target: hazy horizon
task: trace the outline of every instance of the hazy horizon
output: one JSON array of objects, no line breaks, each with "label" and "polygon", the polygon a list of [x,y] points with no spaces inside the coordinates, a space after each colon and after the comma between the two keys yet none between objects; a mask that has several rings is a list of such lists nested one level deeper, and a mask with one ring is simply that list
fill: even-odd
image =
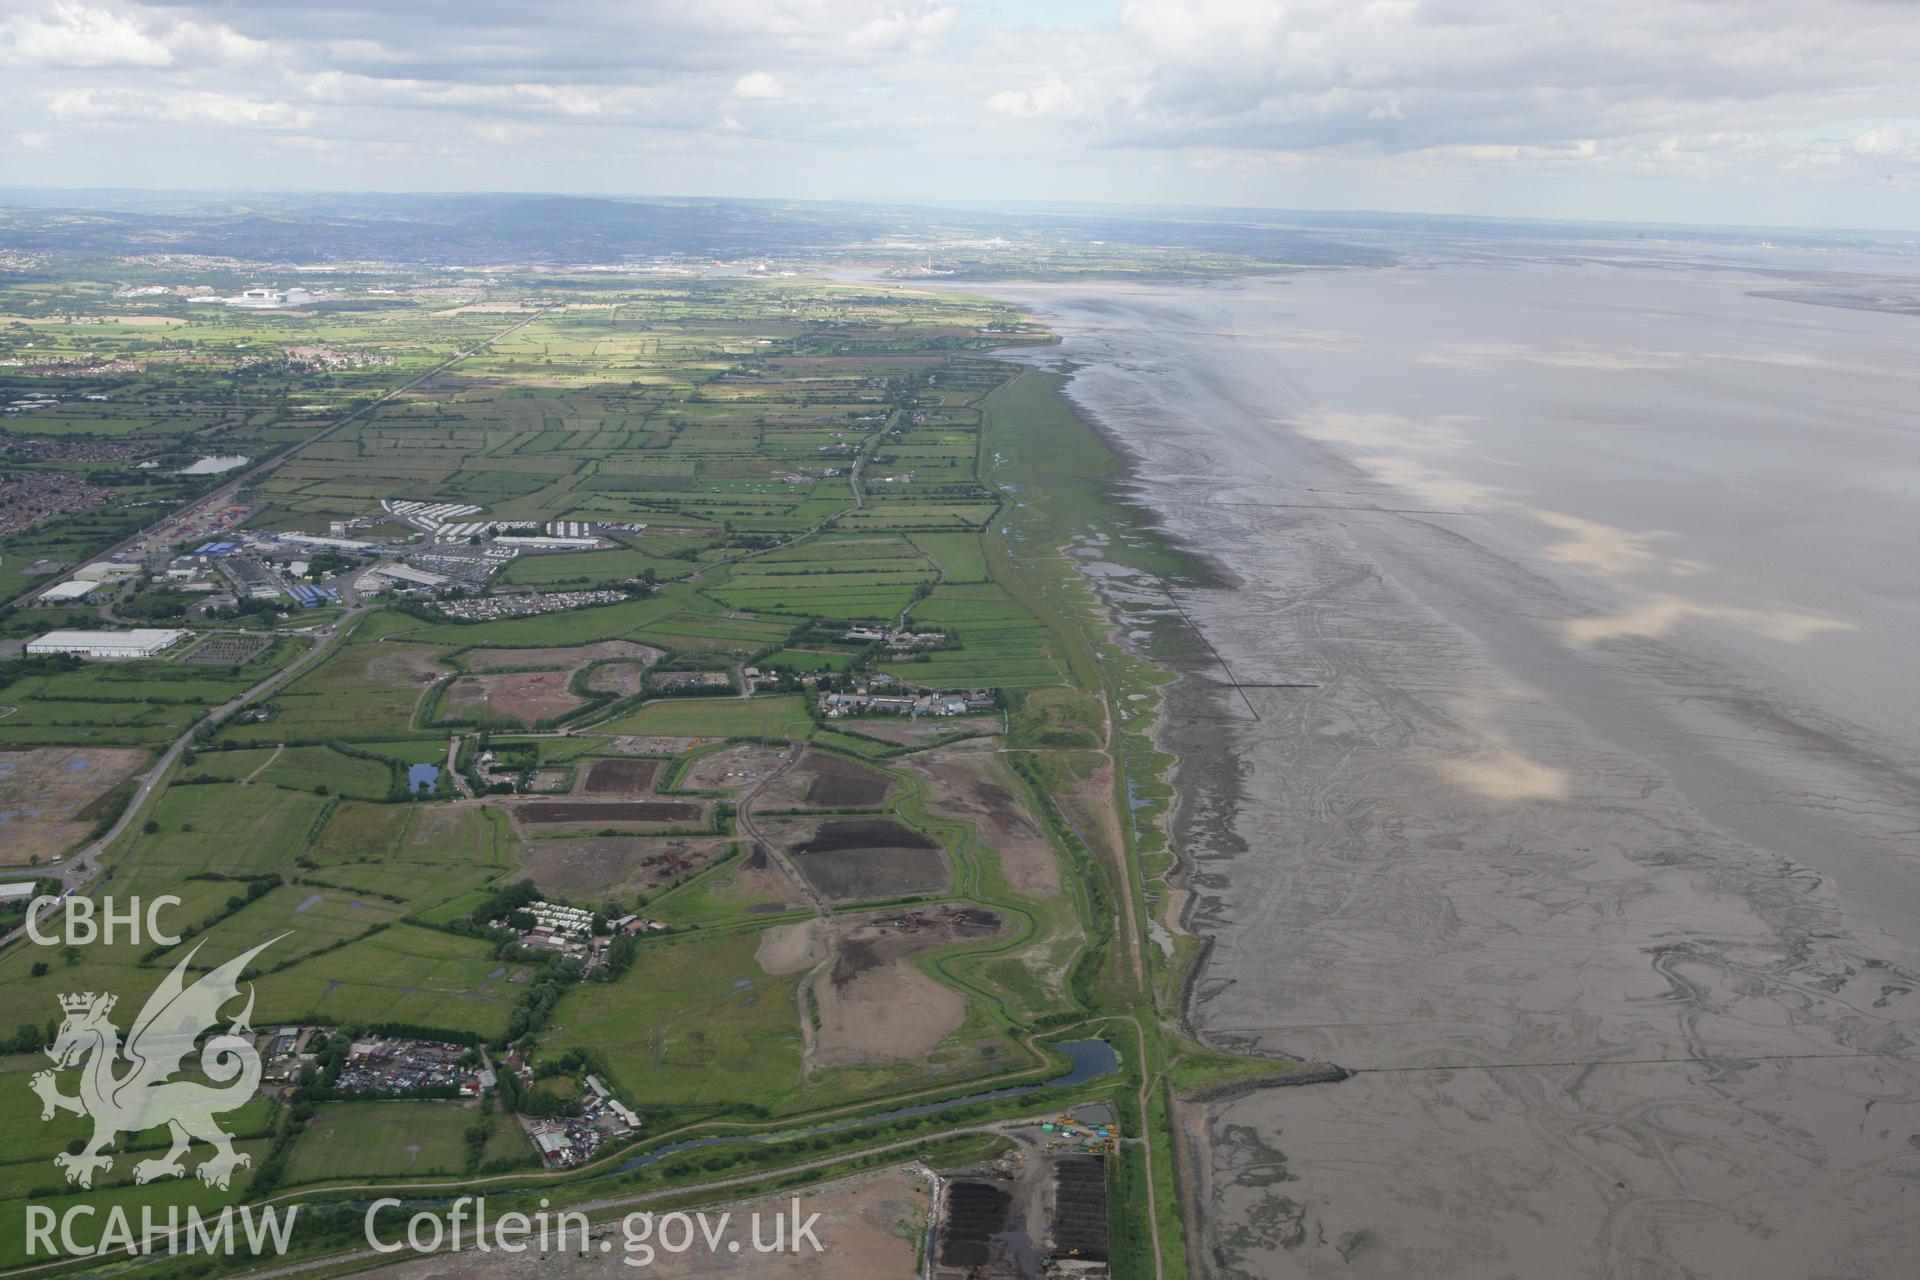
[{"label": "hazy horizon", "polygon": [[301,7],[9,0],[0,3],[0,59],[15,90],[0,107],[0,186],[381,191],[402,171],[409,191],[567,191],[590,185],[618,195],[816,200],[1155,203],[1174,189],[1200,207],[1448,212],[1457,217],[1920,230],[1920,93],[1908,72],[1920,52],[1920,27],[1905,8],[1856,0],[1833,4],[1507,4],[1494,0],[1425,0],[1395,5],[1267,4],[1220,0],[1070,0],[1044,5],[918,0],[807,0],[595,6],[412,5],[398,10],[346,0]]},{"label": "hazy horizon", "polygon": [[[1920,227],[1873,226],[1862,223],[1814,223],[1555,217],[1470,212],[1433,208],[1363,208],[1338,206],[1182,203],[1160,201],[901,199],[785,195],[736,196],[705,192],[616,191],[581,189],[445,188],[266,187],[229,185],[185,186],[89,185],[73,186],[15,185],[0,183],[0,207],[12,197],[31,195],[48,204],[61,203],[44,197],[131,196],[225,199],[267,198],[297,200],[305,198],[430,199],[497,198],[593,200],[633,203],[715,203],[815,205],[881,209],[930,210],[1015,215],[1031,213],[1096,214],[1120,212],[1173,215],[1203,213],[1250,217],[1266,215],[1282,218],[1301,215],[1319,219],[1403,219],[1438,222],[1453,221],[1559,229],[1584,227],[1679,232],[1787,232],[1818,235],[1865,235],[1920,240]],[[70,207],[108,207],[75,200]]]}]

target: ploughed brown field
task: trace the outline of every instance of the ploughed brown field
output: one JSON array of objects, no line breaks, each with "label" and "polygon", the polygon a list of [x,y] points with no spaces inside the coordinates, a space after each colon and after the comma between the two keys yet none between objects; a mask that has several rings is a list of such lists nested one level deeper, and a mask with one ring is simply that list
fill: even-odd
[{"label": "ploughed brown field", "polygon": [[644,794],[650,792],[660,766],[660,761],[648,759],[596,760],[586,770],[581,786],[582,791],[589,794]]},{"label": "ploughed brown field", "polygon": [[877,771],[855,762],[813,751],[801,767],[812,779],[805,794],[807,803],[827,808],[851,808],[877,805],[884,799],[889,788],[889,780]]},{"label": "ploughed brown field", "polygon": [[946,883],[946,864],[936,843],[894,821],[873,819],[837,819],[821,822],[809,837],[791,847],[790,852],[802,873],[819,892],[837,900],[853,900],[935,890]]}]

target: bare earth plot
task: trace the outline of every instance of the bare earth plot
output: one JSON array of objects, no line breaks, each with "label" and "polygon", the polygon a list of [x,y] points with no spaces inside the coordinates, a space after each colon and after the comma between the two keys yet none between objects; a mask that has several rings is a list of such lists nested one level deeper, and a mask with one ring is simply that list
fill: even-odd
[{"label": "bare earth plot", "polygon": [[725,850],[726,842],[719,840],[619,836],[535,841],[528,843],[523,871],[544,891],[560,894],[622,893],[653,888],[706,863]]},{"label": "bare earth plot", "polygon": [[755,842],[745,858],[705,882],[709,892],[724,891],[730,898],[755,904],[745,908],[750,912],[779,910],[796,904],[802,897],[802,890],[769,855],[765,845]]},{"label": "bare earth plot", "polygon": [[826,1067],[904,1060],[927,1054],[962,1026],[966,1011],[965,997],[913,965],[911,957],[952,943],[990,938],[1002,932],[1002,922],[995,913],[977,908],[900,912],[832,922],[828,942],[832,959],[812,984],[821,1023],[813,1039],[812,1065]]},{"label": "bare earth plot", "polygon": [[768,837],[779,841],[815,890],[834,900],[849,901],[937,890],[947,883],[946,861],[936,843],[894,821],[879,819],[783,819],[758,823]]},{"label": "bare earth plot", "polygon": [[61,853],[91,832],[100,806],[115,786],[146,762],[149,754],[145,749],[115,748],[42,747],[0,750],[0,864],[26,864],[36,857],[44,862]]},{"label": "bare earth plot", "polygon": [[646,661],[616,661],[608,662],[597,668],[588,678],[588,687],[595,692],[610,693],[624,697],[640,693],[644,690],[646,671],[657,657]]},{"label": "bare earth plot", "polygon": [[675,756],[683,754],[707,742],[705,738],[660,736],[622,735],[608,740],[602,750],[613,753],[656,756]]},{"label": "bare earth plot", "polygon": [[893,786],[885,774],[865,764],[817,750],[808,750],[794,767],[768,785],[757,797],[756,808],[763,810],[815,808],[820,809],[874,808],[883,805]]},{"label": "bare earth plot", "polygon": [[473,716],[484,718],[513,720],[529,726],[576,709],[586,703],[568,690],[569,672],[543,671],[458,677],[449,687],[442,703],[443,715],[455,719]]},{"label": "bare earth plot", "polygon": [[599,760],[592,762],[582,773],[578,789],[581,793],[596,795],[642,795],[650,792],[662,762],[649,759]]},{"label": "bare earth plot", "polygon": [[702,757],[690,764],[682,776],[679,786],[685,790],[738,790],[752,785],[768,776],[780,764],[785,754],[783,749],[753,744],[744,744],[724,749]]},{"label": "bare earth plot", "polygon": [[559,825],[600,827],[633,825],[679,827],[705,821],[706,813],[703,805],[674,801],[528,801],[513,805],[511,811],[518,823],[533,825]]}]

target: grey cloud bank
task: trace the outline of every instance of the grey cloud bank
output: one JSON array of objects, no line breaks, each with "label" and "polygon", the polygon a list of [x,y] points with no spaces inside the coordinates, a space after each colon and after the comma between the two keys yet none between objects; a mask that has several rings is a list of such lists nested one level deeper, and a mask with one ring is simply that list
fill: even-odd
[{"label": "grey cloud bank", "polygon": [[1503,3],[1487,0],[1362,5],[1175,0],[998,7],[910,0],[779,0],[769,3],[315,5],[126,4],[103,0],[7,0],[0,8],[0,68],[13,90],[0,105],[0,185],[552,190],[869,199],[1072,199],[1815,225],[1920,227],[1920,27],[1906,6],[1850,0],[1827,4]]}]

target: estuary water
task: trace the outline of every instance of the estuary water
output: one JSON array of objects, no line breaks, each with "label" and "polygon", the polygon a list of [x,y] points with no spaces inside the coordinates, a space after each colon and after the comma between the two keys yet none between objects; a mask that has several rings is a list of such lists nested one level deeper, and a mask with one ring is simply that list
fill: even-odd
[{"label": "estuary water", "polygon": [[1068,373],[1075,403],[1136,458],[1136,494],[1172,536],[1213,562],[1214,584],[1104,581],[1140,637],[1156,614],[1198,629],[1163,731],[1181,758],[1176,838],[1191,868],[1187,926],[1214,939],[1188,1013],[1210,1042],[1352,1068],[1348,1081],[1253,1093],[1207,1111],[1198,1260],[1215,1276],[1899,1278],[1920,1274],[1920,380],[1920,319],[1887,302],[1920,294],[1920,264],[1908,259],[1571,246],[1432,250],[1395,267],[1205,285],[1039,285],[995,289],[1036,309],[1064,337],[1061,348],[1020,357]]}]

